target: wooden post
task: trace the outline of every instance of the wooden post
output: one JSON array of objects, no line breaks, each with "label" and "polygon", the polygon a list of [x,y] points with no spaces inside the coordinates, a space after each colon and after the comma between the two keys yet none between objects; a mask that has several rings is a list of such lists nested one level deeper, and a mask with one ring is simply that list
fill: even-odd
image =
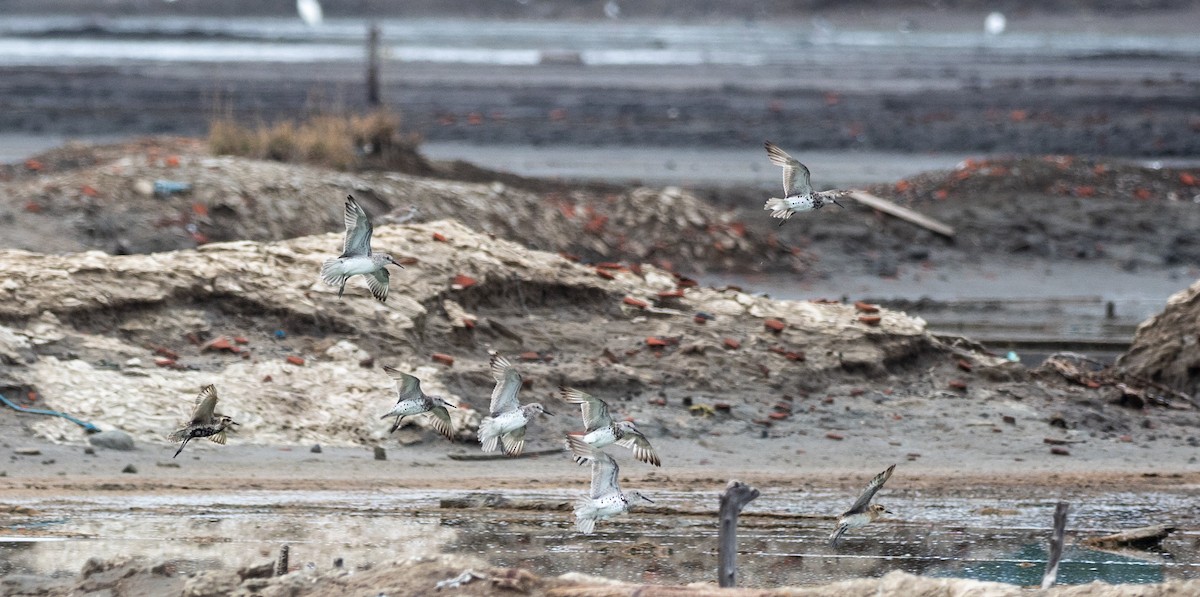
[{"label": "wooden post", "polygon": [[279,556],[275,568],[275,576],[282,576],[288,574],[289,562],[289,546],[285,544],[281,546]]},{"label": "wooden post", "polygon": [[380,92],[379,69],[380,68],[379,59],[380,26],[376,23],[372,23],[369,30],[368,41],[368,62],[366,82],[367,86],[367,102],[370,107],[374,108],[381,104]]},{"label": "wooden post", "polygon": [[731,479],[720,496],[718,548],[719,562],[718,566],[719,586],[723,588],[734,587],[736,583],[736,568],[735,561],[737,550],[736,544],[737,540],[736,534],[737,520],[742,509],[761,494],[758,489]]},{"label": "wooden post", "polygon": [[1058,569],[1064,546],[1068,504],[1067,502],[1057,502],[1053,520],[1053,534],[1051,540],[1048,560],[1041,585],[1041,589],[1048,589],[1056,582]]}]

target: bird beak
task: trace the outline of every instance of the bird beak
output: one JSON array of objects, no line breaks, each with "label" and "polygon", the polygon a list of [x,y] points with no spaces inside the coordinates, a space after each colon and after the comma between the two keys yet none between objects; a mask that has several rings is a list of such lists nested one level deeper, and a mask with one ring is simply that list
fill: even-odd
[{"label": "bird beak", "polygon": [[835,199],[831,199],[831,200],[834,204],[839,206],[840,208],[845,209],[844,205],[843,205]]},{"label": "bird beak", "polygon": [[547,415],[548,416],[554,416],[554,413],[551,412],[547,410],[543,409],[543,414]]},{"label": "bird beak", "polygon": [[640,495],[641,499],[642,499],[650,503],[655,503],[654,501],[647,497],[643,495]]},{"label": "bird beak", "polygon": [[884,512],[888,514],[893,514],[893,512],[889,510],[885,509],[884,508]]},{"label": "bird beak", "polygon": [[384,419],[394,416],[397,416],[392,413],[392,412],[388,412],[380,417],[380,419]]}]

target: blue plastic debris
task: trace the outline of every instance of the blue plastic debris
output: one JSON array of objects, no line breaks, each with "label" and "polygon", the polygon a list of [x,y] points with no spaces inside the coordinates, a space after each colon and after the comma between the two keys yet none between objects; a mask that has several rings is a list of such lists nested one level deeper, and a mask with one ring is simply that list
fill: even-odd
[{"label": "blue plastic debris", "polygon": [[281,330],[276,330],[274,333],[274,337],[277,339],[282,339],[286,338],[286,334],[287,335],[285,331],[280,329]]},{"label": "blue plastic debris", "polygon": [[1006,356],[1006,359],[1011,362],[1018,363],[1020,362],[1020,358],[1015,351],[1009,351]]},{"label": "blue plastic debris", "polygon": [[191,190],[192,185],[189,183],[174,181],[159,179],[154,182],[154,192],[157,197],[164,198],[176,194],[187,192]]},{"label": "blue plastic debris", "polygon": [[0,394],[0,401],[17,411],[32,414],[38,414],[62,417],[82,427],[89,433],[95,433],[101,430],[91,423],[81,420],[67,414],[56,411],[40,409],[32,409],[20,406]]}]

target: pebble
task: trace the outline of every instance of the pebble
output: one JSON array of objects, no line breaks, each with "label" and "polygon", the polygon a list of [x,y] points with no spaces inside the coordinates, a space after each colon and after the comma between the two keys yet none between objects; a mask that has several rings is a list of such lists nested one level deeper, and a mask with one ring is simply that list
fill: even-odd
[{"label": "pebble", "polygon": [[387,460],[386,454],[386,450],[381,446],[376,446],[374,449],[374,460]]},{"label": "pebble", "polygon": [[89,455],[95,455],[96,453],[95,449],[89,446],[84,448],[84,454]]},{"label": "pebble", "polygon": [[313,453],[318,454],[322,453],[322,449],[320,445],[319,444],[315,444],[310,448],[310,452]]},{"label": "pebble", "polygon": [[114,429],[93,434],[88,437],[89,443],[98,447],[120,451],[131,451],[135,449],[133,437],[123,431]]},{"label": "pebble", "polygon": [[128,464],[122,469],[121,473],[132,474],[136,474],[138,471],[136,467],[132,464]]},{"label": "pebble", "polygon": [[36,448],[18,448],[13,451],[15,455],[30,456],[35,456],[41,454],[40,450]]}]

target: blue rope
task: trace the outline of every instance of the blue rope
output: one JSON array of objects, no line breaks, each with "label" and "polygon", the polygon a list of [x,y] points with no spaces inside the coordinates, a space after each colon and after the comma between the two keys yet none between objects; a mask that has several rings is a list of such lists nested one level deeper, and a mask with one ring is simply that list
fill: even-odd
[{"label": "blue rope", "polygon": [[101,430],[91,423],[79,419],[67,414],[57,411],[41,409],[33,409],[20,406],[11,401],[4,396],[0,394],[0,401],[12,408],[20,412],[34,414],[57,416],[64,418],[82,427],[89,433],[99,432]]}]

